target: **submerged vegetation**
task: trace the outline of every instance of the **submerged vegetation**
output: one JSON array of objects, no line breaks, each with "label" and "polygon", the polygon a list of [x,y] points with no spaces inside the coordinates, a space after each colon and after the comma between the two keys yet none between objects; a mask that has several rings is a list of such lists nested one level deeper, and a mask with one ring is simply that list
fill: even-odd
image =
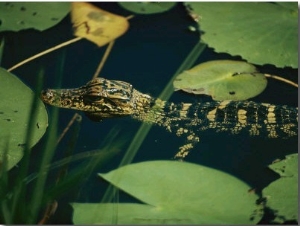
[{"label": "submerged vegetation", "polygon": [[[244,100],[257,95],[259,102],[267,102],[257,94],[273,86],[277,87],[274,104],[290,104],[288,99],[279,95],[278,87],[287,90],[288,96],[296,94],[297,76],[288,75],[287,71],[297,75],[297,13],[296,5],[280,3],[145,3],[55,3],[0,3],[0,55],[1,62],[0,75],[1,100],[0,108],[0,223],[7,224],[172,224],[238,224],[297,223],[298,219],[298,170],[296,137],[288,140],[249,141],[248,137],[223,135],[214,137],[214,131],[196,134],[200,142],[182,162],[172,159],[181,141],[175,136],[162,134],[147,123],[142,123],[138,130],[137,124],[119,119],[98,123],[90,122],[76,112],[71,118],[69,112],[54,108],[46,108],[39,98],[42,88],[57,87],[79,87],[91,79],[99,76],[113,80],[127,81],[136,86],[141,82],[139,90],[151,93],[165,101],[178,95],[180,102],[198,102],[200,98],[210,101],[227,99],[234,96],[233,100]],[[275,23],[280,35],[268,35],[273,32],[264,28],[273,28]],[[128,67],[137,69],[128,79],[120,77],[130,73]],[[28,46],[22,40],[32,36],[39,38],[38,42],[27,40]],[[182,89],[195,95],[174,92],[173,81],[175,89]],[[152,56],[146,52],[158,46],[158,51]],[[246,70],[240,71],[240,65],[246,65]],[[133,48],[139,52],[134,59]],[[267,85],[270,77],[277,79]],[[188,77],[198,73],[200,78]],[[159,58],[155,65],[150,61]],[[142,41],[131,40],[136,36]],[[176,23],[172,31],[167,30]],[[252,94],[254,86],[259,88]],[[72,21],[74,38],[71,34]],[[209,77],[203,80],[203,73]],[[290,106],[295,112],[297,106]],[[120,125],[114,128],[116,120]],[[238,67],[230,67],[236,62]],[[165,89],[159,94],[162,85]],[[25,84],[30,84],[33,91]],[[237,146],[237,153],[232,149]],[[195,96],[201,94],[212,96]],[[76,77],[71,74],[82,74]],[[265,69],[271,66],[272,70]]]}]

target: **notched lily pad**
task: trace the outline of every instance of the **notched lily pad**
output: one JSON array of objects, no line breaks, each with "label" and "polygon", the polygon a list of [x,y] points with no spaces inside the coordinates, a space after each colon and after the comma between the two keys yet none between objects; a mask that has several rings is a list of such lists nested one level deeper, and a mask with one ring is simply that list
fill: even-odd
[{"label": "notched lily pad", "polygon": [[182,90],[189,93],[210,95],[215,100],[246,100],[259,94],[267,87],[267,80],[263,74],[258,72],[254,66],[245,62],[226,60],[218,60],[214,61],[211,61],[200,64],[178,75],[173,83],[175,91],[178,90]]},{"label": "notched lily pad", "polygon": [[270,165],[268,167],[277,173],[282,177],[289,177],[293,176],[297,177],[298,173],[298,154],[290,154],[292,155],[287,155],[285,159],[281,160]]},{"label": "notched lily pad", "polygon": [[288,220],[298,220],[298,167],[298,154],[292,154],[285,157],[287,158],[271,165],[268,167],[281,175],[281,178],[275,181],[263,190],[263,196],[267,198],[267,206],[275,211],[276,217],[274,220],[275,223],[283,223]]},{"label": "notched lily pad", "polygon": [[103,10],[88,3],[84,2],[72,2],[71,18],[74,29],[74,35],[76,36],[85,38],[99,46],[105,45],[125,33],[129,26],[129,24],[126,18]]},{"label": "notched lily pad", "polygon": [[281,4],[261,2],[185,2],[188,7],[193,10],[193,14],[197,14],[199,18],[198,22],[202,32],[201,39],[217,52],[225,52],[235,56],[238,55],[244,59],[251,63],[262,65],[267,64],[273,64],[279,67],[289,67],[298,68],[298,11],[297,2],[288,4]]},{"label": "notched lily pad", "polygon": [[25,29],[33,28],[42,31],[47,29],[57,24],[69,13],[70,9],[70,2],[0,2],[0,31],[17,31]]},{"label": "notched lily pad", "polygon": [[[0,94],[1,98],[0,105],[0,162],[3,162],[3,155],[7,153],[7,161],[8,159],[7,168],[9,169],[16,165],[23,156],[23,151],[26,141],[26,137],[28,129],[28,124],[30,117],[32,101],[34,97],[34,92],[15,76],[4,69],[0,67]],[[38,101],[37,116],[35,119],[35,125],[32,129],[34,130],[32,138],[29,142],[29,146],[31,147],[36,144],[45,132],[48,125],[48,116],[44,104],[40,100]]]},{"label": "notched lily pad", "polygon": [[175,2],[119,2],[118,4],[127,10],[128,10],[135,13],[142,14],[148,14],[161,13],[169,10],[174,7],[177,3]]},{"label": "notched lily pad", "polygon": [[[260,207],[255,204],[259,196],[248,192],[250,187],[245,183],[230,175],[220,171],[203,166],[190,163],[173,161],[149,161],[128,165],[104,174],[99,174],[100,177],[144,203],[143,205],[134,203],[128,204],[123,203],[117,204],[116,208],[111,208],[113,204],[95,204],[91,212],[91,204],[73,205],[75,211],[73,220],[75,224],[110,224],[112,217],[120,224],[208,224],[255,224],[260,220],[261,216],[259,211]],[[117,212],[113,211],[118,208]]]}]

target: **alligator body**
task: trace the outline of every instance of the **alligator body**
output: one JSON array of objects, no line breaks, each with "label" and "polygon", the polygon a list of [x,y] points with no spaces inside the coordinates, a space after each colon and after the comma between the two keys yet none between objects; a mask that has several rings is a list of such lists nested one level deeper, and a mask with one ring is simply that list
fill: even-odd
[{"label": "alligator body", "polygon": [[109,80],[102,78],[96,78],[87,83],[85,86],[73,89],[49,89],[42,92],[41,97],[44,102],[54,106],[84,111],[89,118],[94,121],[100,121],[105,118],[120,117],[129,115],[138,120],[153,123],[163,127],[179,136],[185,136],[188,142],[181,147],[176,157],[185,157],[188,153],[199,140],[199,132],[209,129],[213,129],[217,132],[225,131],[234,134],[242,133],[247,133],[251,136],[262,136],[270,138],[286,138],[298,135],[298,108],[262,103],[257,103],[250,101],[218,101],[193,104],[185,103],[175,104],[153,98],[134,89],[131,84],[121,81]]}]

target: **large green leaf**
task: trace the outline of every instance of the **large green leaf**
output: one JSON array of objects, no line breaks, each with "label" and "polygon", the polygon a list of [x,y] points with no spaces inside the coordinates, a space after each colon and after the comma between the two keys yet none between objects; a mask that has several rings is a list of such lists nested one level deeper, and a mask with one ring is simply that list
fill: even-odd
[{"label": "large green leaf", "polygon": [[[227,174],[220,171],[199,165],[184,162],[170,161],[150,161],[125,166],[105,174],[99,174],[101,177],[132,196],[146,204],[118,204],[113,208],[113,204],[82,204],[74,203],[74,223],[79,224],[106,224],[113,223],[111,220],[113,216],[119,224],[213,224],[255,224],[260,220],[259,209],[255,202],[258,197],[254,194],[248,192],[250,187],[241,181]],[[114,212],[117,208],[118,212]]]},{"label": "large green leaf", "polygon": [[[8,169],[12,168],[22,157],[28,129],[28,123],[31,116],[30,113],[34,94],[31,89],[27,86],[15,76],[4,69],[0,67],[0,95],[1,99],[0,104],[0,162],[2,162],[3,154],[7,152]],[[37,117],[32,120],[34,120],[33,135],[31,140],[29,140],[29,147],[32,147],[44,134],[48,124],[48,116],[44,104],[39,99],[37,110]]]},{"label": "large green leaf", "polygon": [[[176,225],[181,224],[205,224],[210,216],[205,217],[203,220],[193,212],[187,212],[177,211],[173,208],[169,209],[159,209],[159,207],[149,205],[145,204],[123,203],[116,204],[116,203],[99,204],[91,203],[75,203],[72,205],[75,210],[73,220],[75,224],[119,224],[133,225],[138,224],[158,224],[163,225],[168,224],[172,224]],[[221,220],[219,223],[223,223]]]},{"label": "large green leaf", "polygon": [[264,64],[273,64],[279,67],[289,66],[294,68],[298,68],[298,11],[297,2],[292,3],[284,6],[279,4],[258,2],[191,2],[186,4],[192,7],[195,13],[199,15],[199,19],[200,29],[205,32],[200,38],[217,52],[225,52],[234,55],[239,55],[251,63],[263,65]]},{"label": "large green leaf", "polygon": [[263,190],[263,194],[267,199],[267,206],[273,209],[276,213],[276,217],[275,221],[281,223],[282,223],[286,220],[298,220],[298,211],[299,213],[298,206],[298,154],[286,155],[286,159],[282,160],[271,165],[268,167],[281,175],[281,178],[272,183],[267,187]]},{"label": "large green leaf", "polygon": [[51,27],[58,23],[69,13],[70,9],[70,2],[0,2],[0,31],[18,31],[24,29],[33,28],[42,31]]},{"label": "large green leaf", "polygon": [[173,83],[175,90],[182,90],[190,93],[211,95],[214,100],[245,100],[253,97],[261,93],[265,88],[267,84],[267,80],[263,74],[258,72],[254,66],[245,62],[240,61],[222,60],[214,60],[216,61],[211,61],[200,64],[178,75]]}]

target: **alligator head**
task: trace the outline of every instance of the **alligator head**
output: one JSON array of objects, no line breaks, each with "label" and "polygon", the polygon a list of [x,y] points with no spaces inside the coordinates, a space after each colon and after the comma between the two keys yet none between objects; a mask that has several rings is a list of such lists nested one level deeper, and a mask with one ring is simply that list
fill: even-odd
[{"label": "alligator head", "polygon": [[101,119],[106,118],[117,117],[131,115],[135,106],[132,99],[133,92],[134,90],[131,84],[121,81],[112,80],[108,80],[103,78],[95,78],[82,87],[70,89],[48,89],[41,92],[41,99],[46,103],[58,107],[78,110],[82,111],[92,120],[97,121],[101,121]]}]

